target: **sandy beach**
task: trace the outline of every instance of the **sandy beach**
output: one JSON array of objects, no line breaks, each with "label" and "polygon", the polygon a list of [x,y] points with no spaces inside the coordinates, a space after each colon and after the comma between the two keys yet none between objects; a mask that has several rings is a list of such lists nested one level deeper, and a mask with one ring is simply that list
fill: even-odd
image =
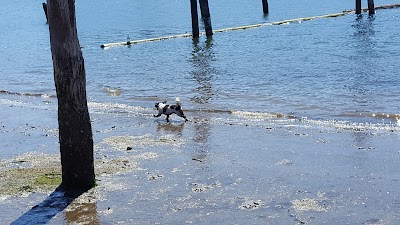
[{"label": "sandy beach", "polygon": [[[59,174],[56,111],[34,109],[12,105],[2,108],[3,115],[0,132],[6,142],[2,143],[1,176],[1,224],[31,224],[41,221],[51,224],[260,224],[395,224],[400,218],[400,201],[398,165],[400,158],[400,151],[398,147],[399,131],[397,126],[379,125],[342,124],[337,122],[324,123],[305,119],[272,116],[268,117],[259,114],[188,112],[189,122],[184,123],[179,117],[173,117],[170,123],[152,117],[152,108],[144,109],[136,115],[122,113],[116,116],[96,113],[95,109],[91,108],[95,145],[96,169],[98,186],[70,201],[60,198],[63,194],[54,190],[58,185],[39,185],[33,178],[45,174]],[[31,174],[31,180],[21,175],[35,169],[40,172]],[[14,152],[5,158],[5,152]]]}]

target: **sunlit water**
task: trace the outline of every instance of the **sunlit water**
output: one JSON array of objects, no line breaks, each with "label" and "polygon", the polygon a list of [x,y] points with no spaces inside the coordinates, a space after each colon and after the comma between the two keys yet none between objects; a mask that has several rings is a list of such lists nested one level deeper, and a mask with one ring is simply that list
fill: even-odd
[{"label": "sunlit water", "polygon": [[[126,41],[128,32],[132,40],[187,33],[191,32],[190,10],[189,1],[138,0],[134,1],[76,1],[78,32],[85,60],[89,105],[93,122],[95,144],[110,136],[124,136],[157,135],[173,135],[188,142],[180,148],[150,148],[163,156],[146,171],[109,178],[102,178],[102,187],[124,185],[108,195],[110,202],[100,196],[97,210],[103,221],[122,221],[133,217],[137,223],[149,221],[172,223],[179,221],[221,222],[226,214],[244,223],[247,217],[259,222],[265,215],[257,211],[250,216],[243,210],[237,212],[237,205],[263,204],[269,215],[284,214],[291,223],[293,219],[288,209],[292,200],[302,194],[326,192],[327,205],[335,208],[342,215],[356,215],[354,221],[373,222],[381,219],[374,213],[392,206],[390,216],[398,218],[398,200],[393,198],[391,191],[397,190],[397,136],[387,134],[399,130],[400,97],[398,64],[400,60],[399,9],[378,10],[373,18],[365,14],[358,18],[353,14],[335,18],[329,18],[215,34],[211,40],[201,37],[197,42],[188,37],[106,49],[99,48],[104,43]],[[0,124],[1,143],[0,155],[1,159],[31,151],[58,154],[56,114],[57,110],[48,29],[40,1],[10,1],[3,5],[0,14]],[[270,1],[270,13],[267,17],[262,14],[261,2],[225,1],[210,1],[211,18],[214,29],[278,21],[296,18],[334,13],[354,8],[354,1],[323,2],[315,0],[305,0],[295,4],[291,1]],[[174,121],[169,125],[159,121],[153,123],[154,102],[167,100],[173,104],[175,97],[180,97],[186,114],[194,123],[184,124]],[[207,200],[200,204],[192,190],[202,189],[202,184],[209,184],[208,188],[216,190],[217,194],[199,193]],[[148,172],[162,172],[165,187],[159,187],[147,179]],[[7,209],[19,213],[18,204],[34,205],[43,200],[25,199],[9,203],[17,210]],[[338,219],[337,211],[332,211],[318,220],[348,222],[346,217]],[[139,203],[142,208],[153,209],[145,214],[130,205]],[[209,209],[216,212],[212,221],[204,219]],[[120,148],[119,152],[106,152],[110,156],[128,154]],[[393,1],[375,1],[376,6],[399,2]],[[109,207],[119,209],[108,219]],[[96,157],[101,158],[105,153],[96,149]],[[355,131],[343,134],[339,131],[346,130]],[[121,201],[128,201],[128,205],[119,205]],[[371,216],[371,220],[364,219],[364,214]],[[183,214],[172,215],[182,209]],[[71,219],[66,211],[65,220]],[[377,130],[385,130],[383,136]],[[16,215],[10,215],[11,222]]]},{"label": "sunlit water", "polygon": [[[191,32],[190,9],[188,1],[128,1],[119,3],[82,1],[76,3],[79,36],[85,60],[89,106],[92,114],[106,114],[116,124],[127,124],[120,115],[132,116],[150,121],[154,103],[167,100],[173,105],[175,97],[179,97],[189,119],[211,113],[215,121],[229,124],[233,120],[239,120],[244,123],[268,126],[272,123],[299,121],[313,126],[356,127],[391,130],[399,128],[400,97],[398,64],[400,60],[399,9],[376,10],[376,16],[370,17],[364,13],[362,17],[351,14],[342,17],[318,19],[281,25],[266,25],[258,28],[214,34],[211,40],[203,37],[195,41],[190,38],[181,38],[103,49],[99,46],[111,42],[126,41],[127,35],[136,40]],[[23,135],[31,120],[44,126],[46,131],[56,129],[55,121],[57,106],[49,41],[48,28],[40,2],[26,1],[18,4],[11,2],[5,5],[0,16],[0,104],[3,109],[3,119],[14,125],[5,127],[2,121],[0,126],[7,148],[15,142],[24,143],[13,132],[20,131]],[[209,2],[214,29],[272,22],[296,18],[334,13],[354,8],[353,2],[341,1],[334,4],[310,1],[297,5],[286,2],[270,2],[271,13],[267,16],[262,15],[260,4],[244,4],[239,1],[223,2]],[[17,149],[14,154],[29,150],[28,145]],[[396,2],[385,1],[378,3],[383,5]],[[31,113],[32,109],[38,113]]]},{"label": "sunlit water", "polygon": [[[125,41],[128,33],[133,40],[191,32],[189,5],[187,1],[119,2],[77,2],[77,22],[86,65],[89,105],[93,113],[125,113],[133,115],[147,115],[151,113],[154,103],[163,100],[169,100],[171,104],[176,97],[180,97],[189,117],[191,113],[219,112],[221,118],[227,113],[247,119],[266,119],[278,117],[305,119],[315,124],[340,123],[360,123],[370,127],[385,124],[397,127],[399,112],[399,76],[397,63],[400,58],[400,39],[398,32],[399,9],[378,10],[375,17],[349,15],[341,17],[315,20],[276,26],[265,26],[253,29],[215,34],[211,41],[202,36],[197,42],[188,37],[101,50],[100,44],[118,41]],[[0,21],[2,30],[0,38],[0,104],[5,107],[15,106],[40,110],[56,110],[56,103],[47,25],[40,2],[24,2],[17,5],[12,3],[5,5]],[[333,5],[306,1],[299,6],[283,2],[270,4],[271,12],[269,16],[263,16],[259,5],[236,2],[210,2],[213,25],[215,29],[333,13],[353,8],[352,2],[337,2]],[[379,4],[394,3],[387,1]]]},{"label": "sunlit water", "polygon": [[[175,97],[180,97],[186,110],[197,110],[201,109],[256,112],[289,115],[300,118],[380,123],[396,123],[400,107],[398,86],[400,82],[397,63],[400,58],[400,38],[398,34],[399,9],[378,10],[375,17],[349,15],[337,18],[321,19],[277,26],[267,26],[247,30],[215,34],[211,41],[202,36],[199,41],[193,41],[190,37],[102,50],[99,46],[108,42],[125,41],[129,32],[132,40],[191,32],[188,1],[128,1],[120,3],[80,1],[76,4],[79,35],[86,63],[88,96],[92,103],[122,104],[151,108],[155,101],[166,100],[173,101]],[[12,3],[7,4],[1,15],[0,80],[0,94],[1,104],[7,104],[3,99],[11,99],[36,104],[46,103],[46,98],[55,94],[47,24],[40,3],[27,1],[17,5]],[[341,1],[333,4],[310,1],[297,5],[286,2],[270,3],[271,13],[264,18],[257,3],[243,5],[240,1],[228,2],[210,2],[213,25],[214,29],[333,13],[353,8],[353,2]],[[386,1],[378,4],[388,4],[394,2]]]}]

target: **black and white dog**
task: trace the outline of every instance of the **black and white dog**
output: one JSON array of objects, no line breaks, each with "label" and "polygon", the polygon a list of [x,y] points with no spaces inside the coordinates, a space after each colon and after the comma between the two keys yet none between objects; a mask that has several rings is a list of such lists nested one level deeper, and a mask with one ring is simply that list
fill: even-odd
[{"label": "black and white dog", "polygon": [[162,102],[158,103],[155,104],[155,108],[159,111],[157,115],[154,115],[154,117],[160,117],[163,113],[164,115],[165,113],[167,122],[169,122],[169,116],[174,113],[181,117],[185,119],[185,122],[188,121],[181,108],[181,103],[179,98],[176,98],[176,105],[170,105],[166,104],[167,101]]}]

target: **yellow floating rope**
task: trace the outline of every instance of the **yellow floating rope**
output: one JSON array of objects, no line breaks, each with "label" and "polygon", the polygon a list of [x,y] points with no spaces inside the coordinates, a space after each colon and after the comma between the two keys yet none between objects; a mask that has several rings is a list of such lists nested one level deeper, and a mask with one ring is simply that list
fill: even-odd
[{"label": "yellow floating rope", "polygon": [[[340,13],[331,14],[301,18],[272,22],[256,24],[243,26],[213,30],[214,33],[217,33],[233,31],[242,30],[261,27],[271,25],[283,25],[291,23],[296,23],[317,19],[338,17],[350,14],[355,13],[355,10],[347,10]],[[183,34],[152,38],[139,40],[123,42],[119,42],[106,44],[101,45],[101,48],[108,48],[112,47],[136,44],[148,42],[162,41],[171,39],[180,38],[192,37],[192,33]],[[400,8],[400,4],[394,4],[390,5],[378,6],[374,10],[385,9]],[[366,8],[361,10],[365,12],[369,10]],[[205,35],[205,32],[200,32],[200,35]]]}]

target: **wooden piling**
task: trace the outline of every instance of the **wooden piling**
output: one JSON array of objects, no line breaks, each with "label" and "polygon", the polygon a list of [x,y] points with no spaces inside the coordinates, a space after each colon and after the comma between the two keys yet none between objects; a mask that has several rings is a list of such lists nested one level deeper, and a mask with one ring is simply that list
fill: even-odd
[{"label": "wooden piling", "polygon": [[368,0],[368,7],[369,15],[371,15],[375,14],[374,0]]},{"label": "wooden piling", "polygon": [[356,8],[355,13],[359,15],[360,13],[361,15],[361,0],[356,0]]},{"label": "wooden piling", "polygon": [[201,12],[202,18],[205,28],[206,36],[208,37],[213,35],[211,21],[209,9],[208,0],[199,0]]},{"label": "wooden piling", "polygon": [[193,38],[199,38],[199,26],[198,21],[197,0],[190,0],[191,7],[191,11],[192,27],[192,32]]},{"label": "wooden piling", "polygon": [[266,14],[268,14],[269,13],[268,0],[262,0],[263,9],[263,13]]},{"label": "wooden piling", "polygon": [[47,4],[46,3],[42,3],[42,5],[46,18],[47,23],[48,23],[48,19],[47,8]]}]

